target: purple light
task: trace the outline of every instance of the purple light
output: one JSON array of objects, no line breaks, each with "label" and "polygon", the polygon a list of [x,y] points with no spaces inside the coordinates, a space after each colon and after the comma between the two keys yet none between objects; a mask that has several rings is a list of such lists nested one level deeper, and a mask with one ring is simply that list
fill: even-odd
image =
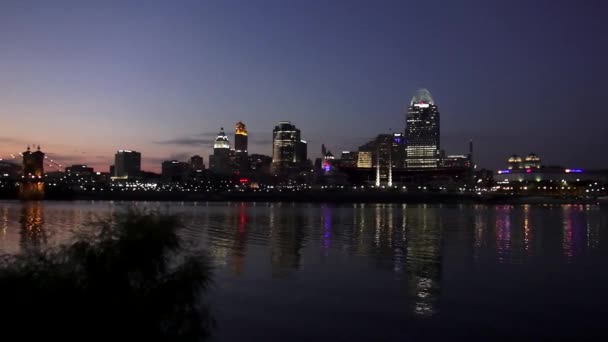
[{"label": "purple light", "polygon": [[533,172],[532,169],[526,169],[527,174],[528,173],[532,173]]},{"label": "purple light", "polygon": [[581,169],[565,169],[565,172],[568,173],[583,173],[583,170]]},{"label": "purple light", "polygon": [[498,174],[508,174],[512,172],[509,170],[498,170]]}]

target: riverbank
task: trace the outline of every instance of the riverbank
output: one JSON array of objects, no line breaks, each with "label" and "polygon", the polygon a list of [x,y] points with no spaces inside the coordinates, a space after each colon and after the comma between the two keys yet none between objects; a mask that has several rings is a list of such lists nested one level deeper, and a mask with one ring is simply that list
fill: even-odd
[{"label": "riverbank", "polygon": [[[568,197],[536,196],[504,195],[497,194],[487,195],[481,195],[470,193],[442,193],[420,192],[380,191],[304,191],[298,192],[284,191],[262,192],[229,192],[207,193],[173,192],[101,192],[97,193],[85,192],[48,192],[44,200],[94,200],[141,201],[200,201],[223,202],[298,202],[321,203],[429,203],[474,204],[599,204],[598,198]],[[10,196],[2,196],[3,199],[17,199]]]}]

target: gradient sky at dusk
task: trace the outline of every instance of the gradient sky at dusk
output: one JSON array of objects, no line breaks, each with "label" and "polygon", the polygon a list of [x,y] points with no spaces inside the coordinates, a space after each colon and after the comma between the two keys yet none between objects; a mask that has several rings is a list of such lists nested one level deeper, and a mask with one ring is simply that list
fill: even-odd
[{"label": "gradient sky at dusk", "polygon": [[0,159],[24,150],[27,144],[42,144],[43,150],[65,163],[88,163],[106,172],[116,150],[124,148],[142,151],[144,169],[159,171],[161,160],[201,154],[207,163],[213,139],[222,125],[229,131],[232,144],[234,123],[242,119],[250,131],[250,152],[271,154],[272,129],[279,120],[290,120],[300,128],[313,158],[319,155],[321,142],[335,152],[357,148],[379,133],[404,130],[406,105],[418,87],[429,88],[441,113],[442,148],[449,154],[466,153],[468,138],[474,138],[478,166],[498,169],[510,154],[538,153],[546,164],[594,168],[608,167],[606,106],[608,68],[607,1],[341,1],[335,0],[279,1],[32,1],[4,0],[0,2]]}]

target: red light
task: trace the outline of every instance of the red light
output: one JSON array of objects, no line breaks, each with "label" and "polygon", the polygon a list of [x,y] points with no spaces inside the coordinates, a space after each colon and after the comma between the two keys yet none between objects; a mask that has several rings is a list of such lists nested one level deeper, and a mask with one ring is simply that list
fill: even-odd
[{"label": "red light", "polygon": [[527,169],[526,172],[528,173],[532,173],[532,169]]},{"label": "red light", "polygon": [[247,183],[249,182],[248,178],[240,178],[240,183]]}]

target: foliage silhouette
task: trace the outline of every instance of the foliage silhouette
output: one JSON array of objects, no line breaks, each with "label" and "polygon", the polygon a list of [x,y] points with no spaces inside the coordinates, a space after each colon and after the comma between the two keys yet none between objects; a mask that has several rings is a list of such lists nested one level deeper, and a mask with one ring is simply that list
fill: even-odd
[{"label": "foliage silhouette", "polygon": [[214,326],[214,321],[203,295],[210,285],[212,270],[207,257],[201,252],[188,247],[178,234],[182,224],[177,216],[145,211],[129,210],[97,223],[85,233],[80,233],[68,244],[57,248],[26,250],[22,254],[1,256],[0,265],[0,316],[4,333],[19,339],[47,338],[69,340],[99,340],[132,338],[158,341],[167,340],[200,341],[210,336]]}]

